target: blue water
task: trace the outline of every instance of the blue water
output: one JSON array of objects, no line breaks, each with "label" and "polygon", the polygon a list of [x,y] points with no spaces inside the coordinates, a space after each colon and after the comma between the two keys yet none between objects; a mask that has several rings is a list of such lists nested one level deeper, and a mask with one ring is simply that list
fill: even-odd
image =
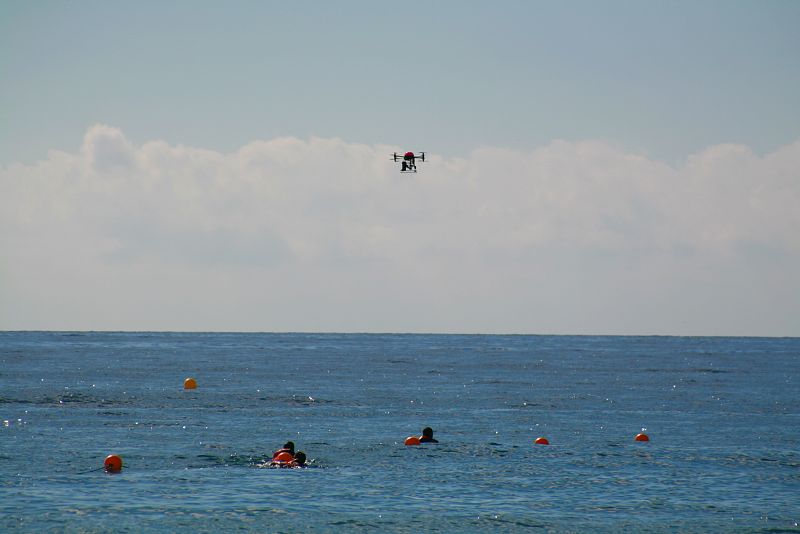
[{"label": "blue water", "polygon": [[[325,531],[455,532],[542,529],[549,531],[792,532],[800,530],[800,339],[636,337],[155,333],[0,333],[0,531],[225,531],[240,529],[270,532]],[[312,468],[292,470],[259,469],[255,466],[290,438],[313,459]],[[403,439],[432,426],[440,444],[406,448]],[[110,453],[122,455],[126,468],[118,475],[96,470]],[[186,377],[196,377],[199,388],[189,392],[181,385]],[[640,444],[632,438],[644,429],[652,441]],[[550,439],[550,446],[532,444],[539,435]]]}]

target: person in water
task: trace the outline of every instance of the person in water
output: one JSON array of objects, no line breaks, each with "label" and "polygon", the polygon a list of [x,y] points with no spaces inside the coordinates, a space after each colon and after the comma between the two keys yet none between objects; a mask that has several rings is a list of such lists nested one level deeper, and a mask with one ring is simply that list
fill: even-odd
[{"label": "person in water", "polygon": [[283,446],[283,448],[278,450],[274,452],[272,457],[274,461],[277,457],[277,456],[283,453],[287,453],[294,457],[295,453],[295,444],[291,441],[287,441]]},{"label": "person in water", "polygon": [[306,462],[306,455],[303,451],[299,451],[295,454],[294,459],[291,463],[291,467],[297,467],[302,468],[307,467]]},{"label": "person in water", "polygon": [[301,451],[298,451],[291,460],[281,460],[275,459],[269,462],[268,467],[273,468],[303,468],[308,467],[306,463],[307,458],[305,453]]},{"label": "person in water", "polygon": [[433,438],[433,431],[431,427],[427,427],[423,429],[422,434],[419,439],[421,443],[438,443],[438,440]]}]

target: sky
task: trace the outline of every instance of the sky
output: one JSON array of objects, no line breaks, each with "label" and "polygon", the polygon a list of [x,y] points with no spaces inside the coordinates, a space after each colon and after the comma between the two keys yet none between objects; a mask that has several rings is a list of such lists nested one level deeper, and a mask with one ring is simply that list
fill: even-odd
[{"label": "sky", "polygon": [[[800,336],[800,32],[800,3],[792,1],[679,1],[667,2],[615,1],[381,2],[0,2],[0,330],[288,331]],[[400,174],[391,152],[424,149],[428,155],[416,174]]]}]

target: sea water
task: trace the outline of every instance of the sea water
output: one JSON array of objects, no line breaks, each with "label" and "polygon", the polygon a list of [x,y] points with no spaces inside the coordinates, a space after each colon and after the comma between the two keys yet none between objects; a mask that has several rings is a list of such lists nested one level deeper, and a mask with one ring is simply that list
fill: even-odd
[{"label": "sea water", "polygon": [[[0,332],[0,531],[141,532],[257,530],[267,532],[327,531],[458,532],[542,529],[546,531],[765,532],[799,531],[800,507],[800,339],[455,335]],[[257,466],[289,439],[313,461],[308,469],[264,469]],[[402,441],[431,425],[439,442],[410,448]],[[125,467],[118,475],[100,470],[108,453],[122,456]],[[197,379],[197,390],[182,389],[186,377]],[[633,440],[640,431],[650,436],[649,443]],[[551,445],[533,444],[542,435]]]}]

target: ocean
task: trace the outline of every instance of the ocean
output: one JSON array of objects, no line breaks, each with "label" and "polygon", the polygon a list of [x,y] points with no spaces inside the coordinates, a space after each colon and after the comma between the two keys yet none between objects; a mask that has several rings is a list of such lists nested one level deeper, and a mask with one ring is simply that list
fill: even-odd
[{"label": "ocean", "polygon": [[[549,532],[799,532],[800,517],[800,338],[769,338],[372,334],[0,332],[0,532],[216,532],[237,530],[271,532],[513,532],[531,529]],[[307,469],[265,469],[259,465],[289,439],[312,460]],[[430,425],[439,443],[405,447],[404,439]],[[123,457],[124,469],[116,475],[102,471],[103,459],[111,453]],[[198,389],[183,389],[186,377],[196,378]],[[638,433],[648,434],[650,442],[635,442]],[[548,438],[550,445],[533,444],[537,437]]]}]

